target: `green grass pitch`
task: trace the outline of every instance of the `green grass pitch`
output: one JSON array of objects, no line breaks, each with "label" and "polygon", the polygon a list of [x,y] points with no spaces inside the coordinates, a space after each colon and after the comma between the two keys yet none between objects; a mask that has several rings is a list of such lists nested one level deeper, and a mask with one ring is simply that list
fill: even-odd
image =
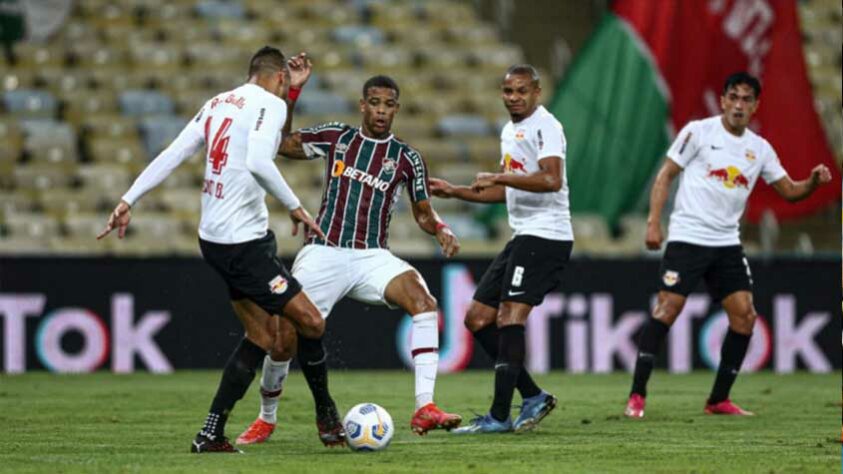
[{"label": "green grass pitch", "polygon": [[[467,436],[438,432],[420,438],[408,430],[413,406],[412,375],[409,371],[380,372],[334,371],[329,375],[332,391],[341,411],[366,400],[385,406],[398,426],[390,448],[380,453],[353,453],[343,448],[325,449],[317,439],[310,396],[300,372],[294,371],[286,383],[279,414],[279,428],[267,444],[245,447],[245,455],[189,455],[190,442],[203,420],[221,372],[199,371],[167,375],[98,373],[91,375],[60,376],[40,373],[0,377],[0,472],[127,472],[358,473],[446,472],[450,473],[671,472],[837,472],[841,464],[839,439],[840,405],[840,375],[778,375],[763,373],[740,376],[733,392],[734,400],[759,415],[741,418],[704,416],[701,409],[713,378],[713,372],[684,375],[653,374],[646,420],[626,420],[622,414],[630,379],[628,374],[572,375],[553,373],[537,377],[539,383],[560,398],[558,407],[533,433]],[[471,417],[472,411],[485,412],[490,404],[493,381],[492,370],[439,376],[436,399],[443,408]],[[229,419],[227,435],[235,438],[257,415],[258,405],[257,379]]]}]

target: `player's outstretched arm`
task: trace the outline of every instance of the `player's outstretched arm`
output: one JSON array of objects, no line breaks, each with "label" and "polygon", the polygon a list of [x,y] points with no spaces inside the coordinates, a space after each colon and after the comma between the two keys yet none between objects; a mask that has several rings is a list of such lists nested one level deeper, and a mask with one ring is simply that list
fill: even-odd
[{"label": "player's outstretched arm", "polygon": [[412,210],[414,218],[421,229],[430,234],[435,236],[440,246],[445,257],[449,258],[457,254],[460,247],[458,239],[448,226],[447,224],[443,222],[431,205],[429,200],[423,200],[412,203]]},{"label": "player's outstretched arm", "polygon": [[831,173],[827,166],[821,164],[813,168],[810,176],[804,180],[794,182],[790,177],[786,175],[772,184],[777,193],[785,199],[791,202],[795,202],[806,198],[812,194],[819,186],[830,182],[832,178]]},{"label": "player's outstretched arm", "polygon": [[199,124],[204,113],[204,107],[187,125],[171,144],[164,150],[143,170],[111,214],[103,231],[97,237],[98,241],[108,235],[114,228],[118,228],[118,237],[122,239],[124,237],[131,218],[131,206],[145,194],[162,182],[176,168],[186,159],[196,153],[204,143],[204,135]]},{"label": "player's outstretched arm", "polygon": [[653,250],[658,250],[661,246],[663,239],[663,234],[661,228],[661,214],[669,193],[670,186],[673,180],[678,176],[682,169],[678,164],[669,158],[666,158],[664,163],[659,171],[650,194],[649,211],[647,222],[647,228],[645,242],[648,249]]},{"label": "player's outstretched arm", "polygon": [[526,191],[540,193],[559,191],[562,187],[564,162],[561,157],[552,156],[543,158],[538,163],[540,170],[524,175],[509,173],[479,173],[470,187],[478,192],[496,185],[506,186]]},{"label": "player's outstretched arm", "polygon": [[440,198],[455,198],[466,201],[473,202],[481,202],[490,203],[505,202],[506,197],[505,192],[505,187],[501,185],[491,186],[478,191],[473,190],[470,186],[464,186],[454,185],[444,179],[434,178],[430,178],[429,181],[431,194]]}]

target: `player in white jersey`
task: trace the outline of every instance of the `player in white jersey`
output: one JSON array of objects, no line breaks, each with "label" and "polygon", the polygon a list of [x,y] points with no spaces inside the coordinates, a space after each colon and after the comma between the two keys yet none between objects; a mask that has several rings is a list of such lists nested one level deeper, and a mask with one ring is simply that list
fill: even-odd
[{"label": "player in white jersey", "polygon": [[[431,179],[431,190],[435,196],[447,198],[453,197],[472,202],[506,202],[514,236],[489,267],[479,283],[464,322],[485,351],[496,361],[494,399],[489,413],[454,431],[458,433],[480,433],[530,430],[556,406],[556,398],[538,387],[524,368],[525,346],[524,326],[532,308],[542,302],[545,295],[560,283],[560,276],[570,257],[573,241],[564,164],[566,143],[561,124],[538,102],[541,91],[538,73],[531,65],[516,65],[509,68],[501,82],[502,99],[512,119],[501,132],[501,173],[479,173],[472,186],[455,186],[442,179]],[[515,387],[524,398],[520,413],[514,423],[510,418],[510,409]]]},{"label": "player in white jersey", "polygon": [[739,222],[749,196],[759,177],[769,184],[786,200],[797,201],[810,196],[817,187],[831,180],[830,170],[824,165],[816,166],[807,180],[794,182],[782,167],[774,150],[768,142],[747,128],[758,106],[761,87],[758,79],[746,73],[736,73],[726,79],[720,100],[722,115],[688,123],[677,136],[657,177],[651,192],[646,244],[652,250],[660,249],[663,239],[660,220],[672,181],[681,174],[675,205],[670,220],[667,244],[660,271],[660,289],[653,313],[641,331],[632,387],[625,413],[627,417],[640,418],[644,415],[646,387],[658,353],[670,327],[681,312],[688,295],[703,278],[713,299],[720,302],[729,319],[729,328],[721,350],[721,360],[713,387],[704,409],[706,414],[752,415],[730,401],[729,394],[746,354],[756,317],[752,299],[752,278],[739,238]]},{"label": "player in white jersey", "polygon": [[289,209],[295,235],[301,222],[307,232],[323,234],[275,167],[274,161],[283,130],[288,133],[290,127],[285,100],[290,85],[298,86],[309,73],[307,59],[302,54],[288,61],[277,48],[263,47],[250,60],[248,83],[230,91],[221,93],[208,101],[177,137],[140,175],[110,216],[106,228],[97,238],[103,238],[116,227],[120,238],[124,237],[131,218],[131,206],[146,193],[159,184],[183,161],[205,147],[207,164],[203,189],[199,241],[204,259],[225,279],[235,313],[244,326],[245,335],[226,364],[220,384],[205,423],[192,443],[191,452],[238,452],[225,438],[224,430],[227,417],[237,401],[244,395],[267,351],[272,347],[278,322],[273,316],[283,316],[292,322],[299,335],[299,356],[302,361],[319,363],[325,358],[321,340],[325,325],[318,310],[278,258],[274,235],[268,228],[268,212],[264,200],[267,191]]}]

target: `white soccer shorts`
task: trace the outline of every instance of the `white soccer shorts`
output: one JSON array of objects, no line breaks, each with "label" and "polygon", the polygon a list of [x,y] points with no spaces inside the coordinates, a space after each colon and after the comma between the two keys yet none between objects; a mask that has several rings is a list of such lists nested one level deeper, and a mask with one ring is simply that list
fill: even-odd
[{"label": "white soccer shorts", "polygon": [[304,290],[319,310],[323,318],[327,318],[334,305],[345,296],[367,304],[384,305],[393,309],[397,308],[385,300],[385,291],[390,281],[398,275],[414,269],[411,265],[385,249],[359,249],[339,248],[316,244],[311,244],[303,247],[296,257],[292,269],[292,274],[301,284]]}]

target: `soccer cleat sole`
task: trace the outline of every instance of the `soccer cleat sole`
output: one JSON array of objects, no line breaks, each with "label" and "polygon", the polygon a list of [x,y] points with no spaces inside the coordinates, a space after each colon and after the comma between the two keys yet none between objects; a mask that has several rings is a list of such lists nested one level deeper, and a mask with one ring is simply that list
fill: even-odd
[{"label": "soccer cleat sole", "polygon": [[231,448],[231,450],[225,449],[213,449],[203,448],[204,443],[198,444],[194,441],[191,445],[190,453],[195,454],[243,454],[243,451],[233,447],[229,445]]},{"label": "soccer cleat sole", "polygon": [[630,419],[643,419],[644,417],[644,410],[635,410],[628,408],[624,410],[624,416]]},{"label": "soccer cleat sole", "polygon": [[514,433],[519,434],[528,432],[534,430],[537,426],[556,406],[558,401],[556,397],[551,396],[551,401],[546,406],[547,408],[539,412],[536,417],[526,421],[517,427],[513,429]]},{"label": "soccer cleat sole", "polygon": [[756,413],[741,409],[741,412],[735,413],[731,413],[713,410],[708,407],[704,408],[704,414],[708,415],[731,416],[755,416]]}]

